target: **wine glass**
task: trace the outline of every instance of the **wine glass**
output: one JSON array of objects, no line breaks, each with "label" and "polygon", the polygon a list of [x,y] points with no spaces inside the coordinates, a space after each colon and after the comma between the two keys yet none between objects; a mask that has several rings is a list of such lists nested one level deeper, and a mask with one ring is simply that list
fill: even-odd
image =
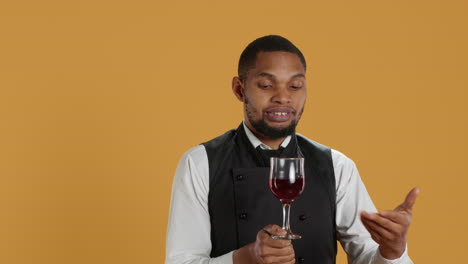
[{"label": "wine glass", "polygon": [[290,226],[290,211],[291,203],[301,194],[304,189],[305,182],[304,173],[304,158],[282,158],[272,157],[270,160],[270,175],[269,182],[270,188],[274,195],[281,201],[283,209],[283,228],[288,232],[283,236],[278,236],[272,235],[272,238],[279,239],[300,239],[302,236],[292,233]]}]

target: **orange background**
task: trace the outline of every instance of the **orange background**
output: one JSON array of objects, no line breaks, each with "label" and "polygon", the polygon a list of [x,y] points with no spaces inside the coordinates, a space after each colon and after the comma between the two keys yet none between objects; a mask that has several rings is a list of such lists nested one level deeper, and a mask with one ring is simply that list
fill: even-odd
[{"label": "orange background", "polygon": [[[0,263],[16,264],[133,263],[162,263],[164,259],[166,229],[172,178],[179,158],[187,149],[237,126],[242,119],[242,106],[231,93],[230,84],[241,51],[253,39],[266,34],[279,34],[289,38],[302,49],[308,62],[309,99],[298,132],[345,153],[356,162],[364,181],[378,209],[394,208],[414,185],[421,188],[409,237],[409,252],[415,263],[458,263],[465,258],[468,216],[465,210],[467,175],[465,167],[468,129],[467,115],[468,61],[468,1],[404,1],[202,1],[49,1],[5,1],[0,2]],[[346,263],[344,255],[340,251],[338,263]]]}]

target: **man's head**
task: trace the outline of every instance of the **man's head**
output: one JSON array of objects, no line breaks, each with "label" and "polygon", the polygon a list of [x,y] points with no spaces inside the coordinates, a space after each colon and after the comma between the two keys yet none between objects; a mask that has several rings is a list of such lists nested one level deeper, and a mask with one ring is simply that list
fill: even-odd
[{"label": "man's head", "polygon": [[307,95],[305,74],[306,64],[304,57],[299,49],[288,40],[282,37],[273,35],[260,38],[249,44],[240,57],[238,72],[239,76],[233,78],[232,89],[237,98],[244,103],[244,118],[247,125],[256,135],[264,139],[277,140],[293,133],[302,113]]},{"label": "man's head", "polygon": [[263,52],[269,52],[280,51],[292,53],[297,55],[306,70],[306,62],[304,57],[301,51],[291,42],[287,39],[283,37],[276,35],[269,35],[257,39],[252,42],[245,48],[240,57],[238,67],[238,75],[243,81],[247,76],[248,71],[254,67],[257,57],[258,53]]}]

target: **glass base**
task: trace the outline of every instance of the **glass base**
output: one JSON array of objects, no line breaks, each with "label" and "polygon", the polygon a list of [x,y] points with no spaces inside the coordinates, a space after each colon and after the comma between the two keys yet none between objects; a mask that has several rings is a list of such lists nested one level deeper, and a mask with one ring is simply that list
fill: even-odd
[{"label": "glass base", "polygon": [[283,236],[279,236],[273,235],[271,237],[274,239],[286,239],[290,240],[299,239],[303,238],[299,235],[291,233],[289,233]]}]

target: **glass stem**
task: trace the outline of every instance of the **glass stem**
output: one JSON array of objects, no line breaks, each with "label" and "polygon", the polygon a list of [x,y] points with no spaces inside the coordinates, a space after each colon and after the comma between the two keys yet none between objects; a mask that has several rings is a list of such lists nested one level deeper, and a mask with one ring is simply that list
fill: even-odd
[{"label": "glass stem", "polygon": [[291,203],[289,202],[282,202],[283,208],[283,227],[281,227],[287,231],[287,233],[292,233],[290,229],[290,211]]}]

